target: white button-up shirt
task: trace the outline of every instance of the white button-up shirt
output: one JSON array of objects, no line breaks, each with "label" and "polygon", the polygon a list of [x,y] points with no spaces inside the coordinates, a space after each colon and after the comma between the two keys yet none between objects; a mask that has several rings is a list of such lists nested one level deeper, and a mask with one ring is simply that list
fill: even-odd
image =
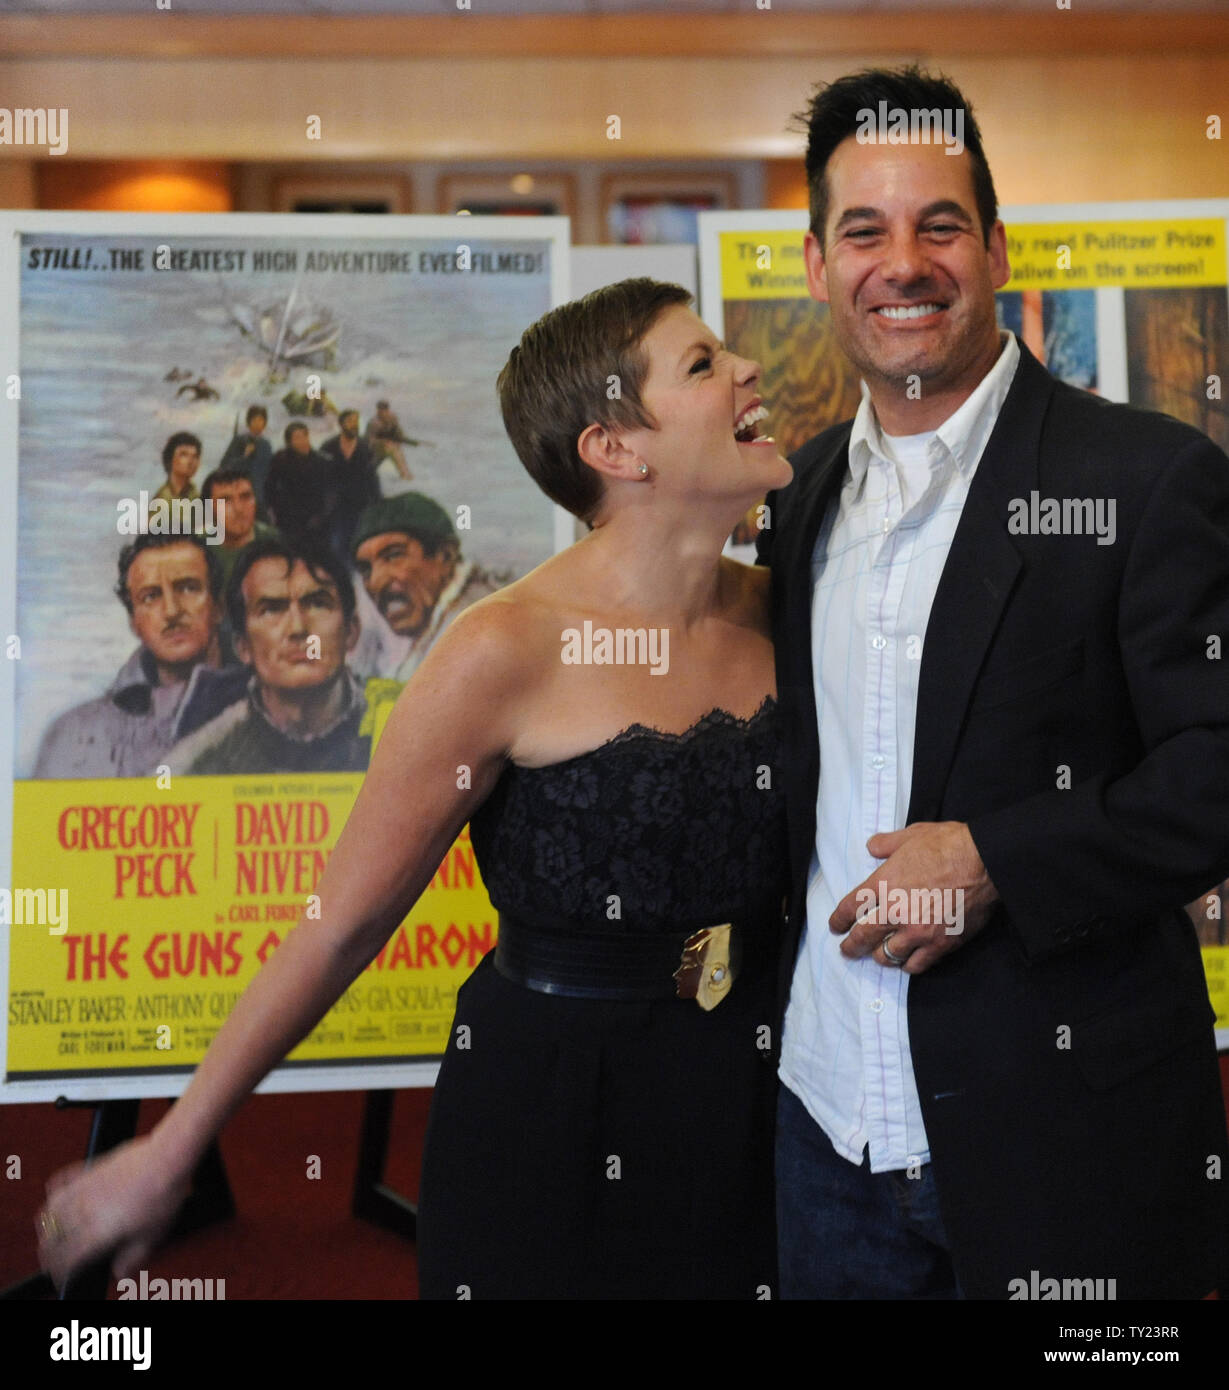
[{"label": "white button-up shirt", "polygon": [[842,1156],[859,1164],[868,1145],[872,1172],[901,1169],[930,1157],[911,1060],[906,1007],[909,976],[896,967],[882,967],[869,957],[847,960],[827,922],[837,903],[880,864],[865,847],[870,835],[904,827],[910,800],[921,654],[931,605],[977,465],[1020,361],[1016,340],[1008,334],[997,362],[966,401],[935,432],[895,438],[882,434],[865,386],[849,439],[849,473],[820,526],[812,559],[811,637],[820,758],[816,837],[809,873],[804,930],[785,1021],[780,1074]]}]

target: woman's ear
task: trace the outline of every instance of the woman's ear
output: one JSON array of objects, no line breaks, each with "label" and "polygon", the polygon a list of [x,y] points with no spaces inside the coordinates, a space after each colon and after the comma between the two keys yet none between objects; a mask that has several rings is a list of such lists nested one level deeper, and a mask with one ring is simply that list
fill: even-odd
[{"label": "woman's ear", "polygon": [[577,442],[577,453],[586,464],[605,476],[614,479],[639,480],[641,458],[631,443],[630,432],[624,433],[596,423],[585,428]]}]

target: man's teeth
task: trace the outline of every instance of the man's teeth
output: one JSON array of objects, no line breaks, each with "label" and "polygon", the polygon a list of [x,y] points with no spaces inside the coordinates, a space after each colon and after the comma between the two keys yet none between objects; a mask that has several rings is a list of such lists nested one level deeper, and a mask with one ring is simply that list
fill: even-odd
[{"label": "man's teeth", "polygon": [[926,303],[912,306],[885,306],[874,311],[883,316],[894,319],[910,319],[917,318],[941,311],[943,306],[937,304]]},{"label": "man's teeth", "polygon": [[761,404],[747,411],[739,417],[736,423],[734,432],[735,438],[741,442],[746,442],[757,437],[757,428],[760,423],[768,419],[769,411]]}]

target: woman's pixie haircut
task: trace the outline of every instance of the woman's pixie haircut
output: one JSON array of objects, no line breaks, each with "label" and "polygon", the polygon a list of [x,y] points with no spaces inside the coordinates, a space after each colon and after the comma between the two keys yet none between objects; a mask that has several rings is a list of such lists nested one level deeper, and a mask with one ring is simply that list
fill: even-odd
[{"label": "woman's pixie haircut", "polygon": [[497,388],[505,427],[519,457],[533,479],[549,497],[588,524],[599,509],[604,493],[602,476],[581,459],[576,447],[580,436],[590,425],[631,429],[656,426],[640,400],[649,365],[641,343],[661,313],[673,305],[690,305],[693,296],[683,287],[640,277],[620,281],[550,311],[527,329],[498,377]]}]

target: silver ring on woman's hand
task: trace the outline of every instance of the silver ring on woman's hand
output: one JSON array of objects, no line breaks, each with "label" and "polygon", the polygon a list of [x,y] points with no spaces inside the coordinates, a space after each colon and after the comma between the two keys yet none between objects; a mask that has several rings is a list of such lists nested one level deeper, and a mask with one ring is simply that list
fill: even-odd
[{"label": "silver ring on woman's hand", "polygon": [[881,941],[881,945],[884,955],[889,963],[896,966],[903,966],[909,957],[897,957],[891,950],[888,943],[896,933],[891,933]]}]

